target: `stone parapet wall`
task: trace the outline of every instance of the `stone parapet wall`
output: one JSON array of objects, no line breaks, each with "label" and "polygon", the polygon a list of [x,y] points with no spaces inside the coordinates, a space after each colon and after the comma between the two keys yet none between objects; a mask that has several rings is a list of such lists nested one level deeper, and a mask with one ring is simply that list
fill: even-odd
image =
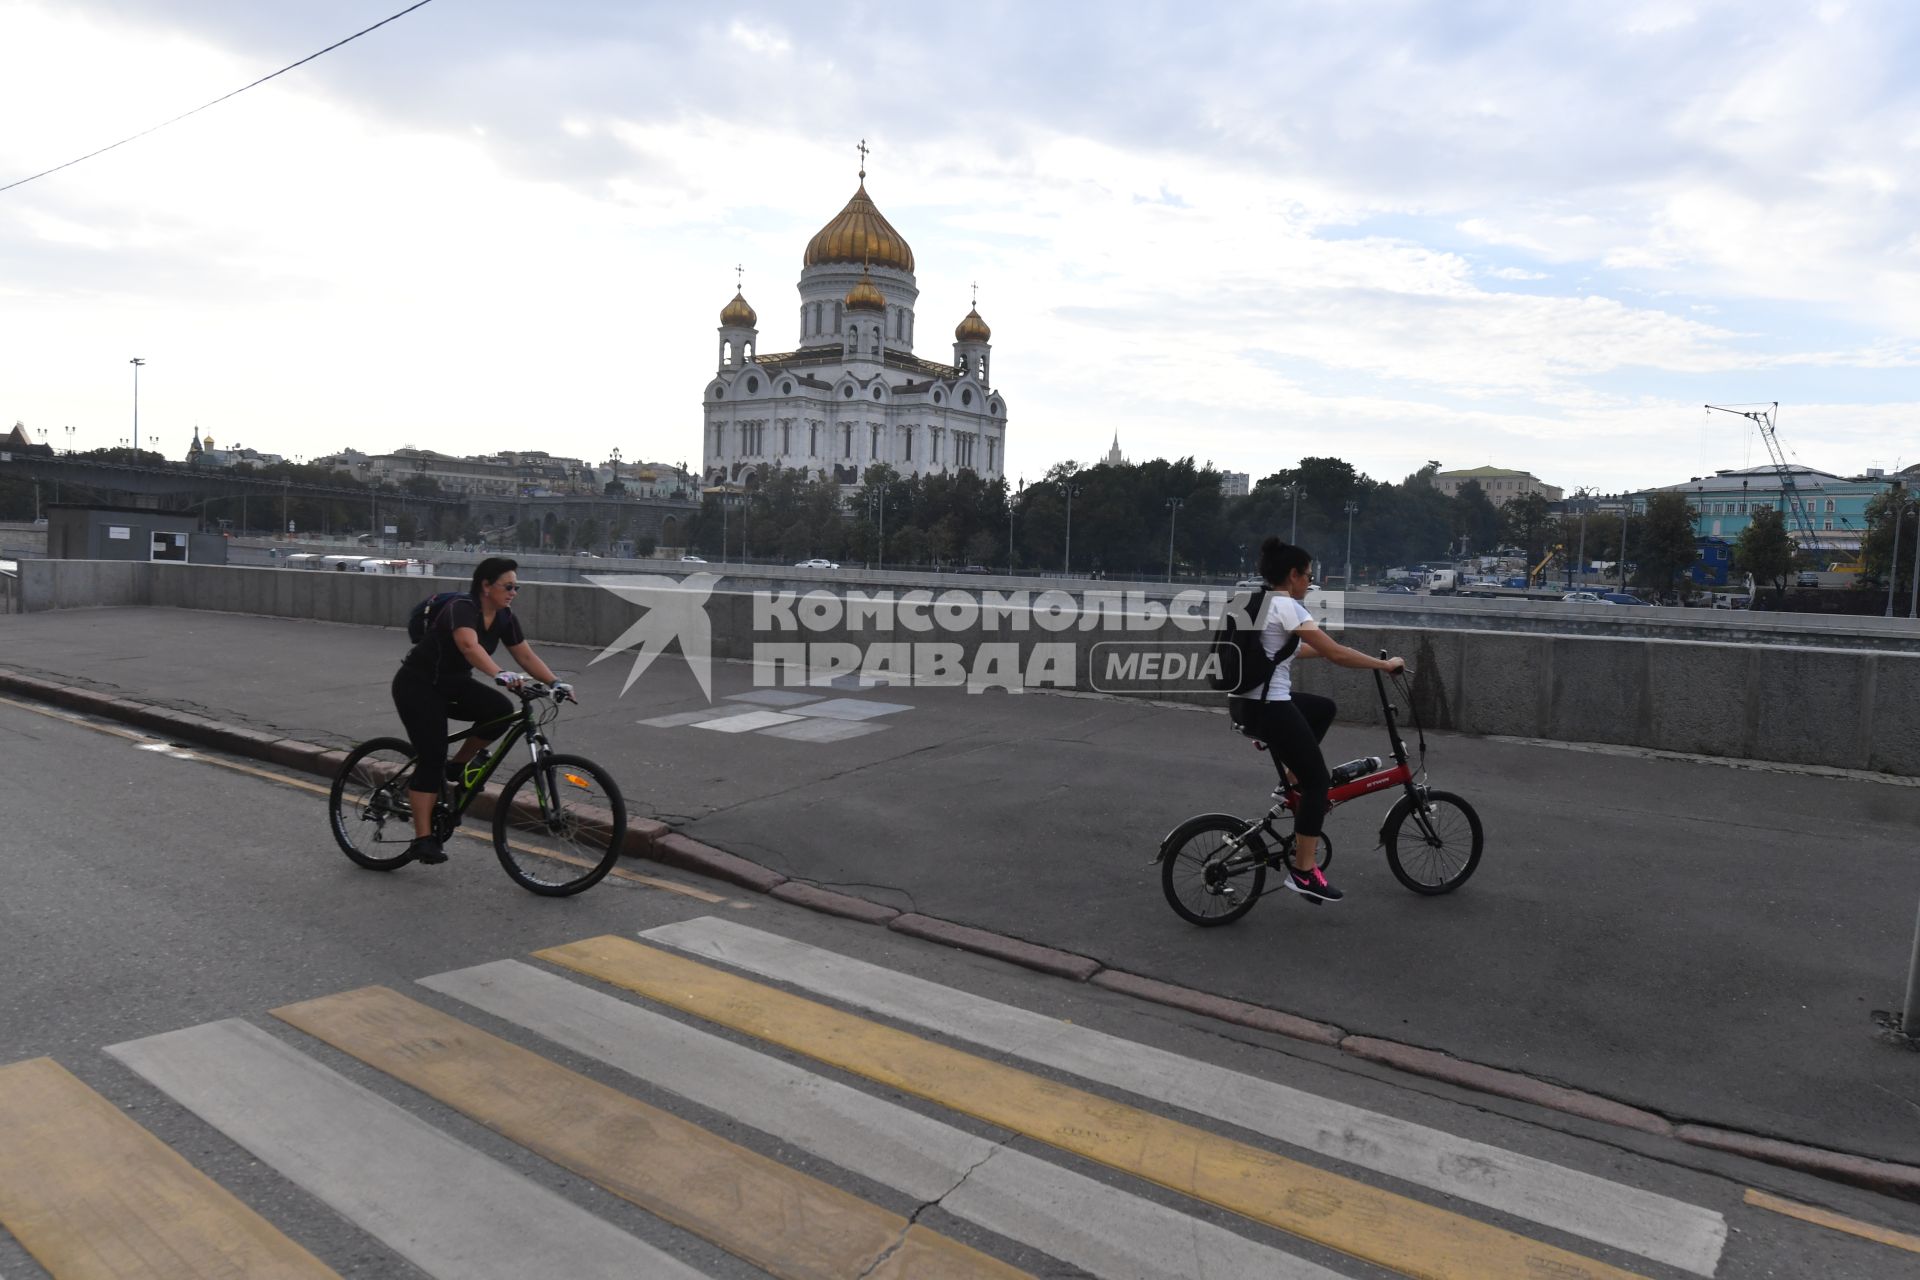
[{"label": "stone parapet wall", "polygon": [[[1553,634],[1421,625],[1419,609],[1399,613],[1390,626],[1353,609],[1340,640],[1366,652],[1386,650],[1409,658],[1415,706],[1428,729],[1622,745],[1730,757],[1920,776],[1920,719],[1905,712],[1920,703],[1920,652],[1825,645],[1709,641],[1634,634]],[[174,607],[399,628],[413,605],[432,591],[465,588],[465,578],[428,578],[227,566],[22,560],[18,593],[24,610],[110,606]],[[717,591],[705,607],[715,659],[762,662],[761,681],[804,676],[790,664],[771,666],[769,646],[800,643],[870,653],[887,644],[946,644],[970,667],[988,645],[1003,645],[1017,672],[1045,645],[1069,645],[1065,682],[1081,690],[1099,688],[1096,645],[1199,646],[1207,635],[1139,615],[1100,615],[1098,628],[1049,631],[1028,611],[1025,627],[984,624],[957,585],[934,595],[948,603],[945,622],[926,630],[849,625],[847,618],[804,633],[771,629],[765,593]],[[535,641],[601,648],[616,640],[642,613],[638,605],[593,585],[540,583],[523,593],[514,609]],[[1336,697],[1345,723],[1377,723],[1381,717],[1372,675],[1310,660],[1296,664],[1298,687]],[[801,593],[846,590],[796,573],[781,585],[794,618]],[[1221,697],[1188,684],[1145,696],[1218,706]]]}]

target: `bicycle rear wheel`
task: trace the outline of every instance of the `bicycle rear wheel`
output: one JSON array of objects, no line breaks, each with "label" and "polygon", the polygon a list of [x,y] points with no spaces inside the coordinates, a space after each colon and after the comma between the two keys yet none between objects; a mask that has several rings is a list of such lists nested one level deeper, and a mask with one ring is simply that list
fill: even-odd
[{"label": "bicycle rear wheel", "polygon": [[1205,814],[1188,820],[1171,832],[1162,846],[1161,877],[1163,892],[1170,906],[1185,920],[1204,928],[1234,922],[1249,911],[1264,889],[1268,848],[1257,824],[1228,814]]},{"label": "bicycle rear wheel", "polygon": [[494,843],[502,867],[519,886],[543,896],[564,896],[580,892],[601,881],[617,862],[626,828],[626,809],[617,785],[599,766],[581,757],[557,754],[522,768],[505,784],[494,814]]},{"label": "bicycle rear wheel", "polygon": [[392,871],[411,860],[407,850],[414,836],[406,787],[415,753],[409,741],[396,738],[376,738],[354,748],[336,775],[329,796],[329,823],[339,846],[354,863],[371,870]]},{"label": "bicycle rear wheel", "polygon": [[1382,827],[1382,840],[1391,871],[1404,886],[1421,895],[1445,894],[1463,885],[1476,869],[1483,849],[1483,829],[1477,813],[1467,801],[1452,793],[1437,790],[1425,792],[1425,807],[1416,814],[1412,797],[1402,796]]}]

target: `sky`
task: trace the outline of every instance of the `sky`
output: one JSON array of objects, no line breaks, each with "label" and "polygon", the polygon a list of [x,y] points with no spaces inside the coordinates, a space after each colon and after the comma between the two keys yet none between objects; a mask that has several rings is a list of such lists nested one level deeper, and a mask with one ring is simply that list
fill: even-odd
[{"label": "sky", "polygon": [[[1007,411],[1009,473],[1031,481],[1059,461],[1097,462],[1116,435],[1130,460],[1187,456],[1259,478],[1307,456],[1335,456],[1393,482],[1425,465],[1517,467],[1571,491],[1669,484],[1767,459],[1750,422],[1701,407],[1779,402],[1779,436],[1791,460],[1845,474],[1920,462],[1920,6],[1903,3],[1507,3],[1496,0],[1265,0],[1261,3],[656,4],[630,0],[437,0],[314,62],[126,146],[0,194],[0,426],[19,420],[57,447],[108,447],[131,435],[137,355],[141,443],[183,457],[190,432],[295,458],[412,446],[459,454],[515,449],[699,464],[701,399],[738,264],[768,352],[796,346],[802,251],[853,192],[864,137],[870,194],[916,255],[918,355],[945,360],[976,281]],[[409,0],[0,0],[0,186],[169,119],[391,15]]]}]

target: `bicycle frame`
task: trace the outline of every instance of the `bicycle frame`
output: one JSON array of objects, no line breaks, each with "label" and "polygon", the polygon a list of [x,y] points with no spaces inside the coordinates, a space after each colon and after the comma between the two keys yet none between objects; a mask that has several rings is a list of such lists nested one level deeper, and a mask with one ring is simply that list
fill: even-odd
[{"label": "bicycle frame", "polygon": [[[537,764],[552,755],[552,747],[541,729],[545,721],[534,719],[532,697],[523,697],[519,708],[507,716],[476,723],[447,737],[449,748],[464,741],[479,731],[506,722],[507,728],[500,738],[474,758],[459,767],[460,774],[452,799],[442,798],[435,806],[434,831],[441,839],[446,839],[521,738],[527,739],[531,758]],[[541,774],[536,771],[535,786],[543,806],[547,803],[548,786]]]},{"label": "bicycle frame", "polygon": [[[1373,671],[1394,761],[1390,766],[1329,789],[1329,812],[1341,805],[1398,785],[1404,788],[1412,803],[1414,817],[1425,834],[1432,834],[1419,795],[1425,788],[1415,777],[1424,775],[1424,766],[1417,776],[1398,725],[1397,711],[1386,691],[1383,672]],[[1250,867],[1255,860],[1245,856],[1244,845],[1248,838],[1263,832],[1284,849],[1292,849],[1292,833],[1284,835],[1273,825],[1279,818],[1298,809],[1301,797],[1297,788],[1278,784],[1272,789],[1270,809],[1259,819],[1249,822],[1246,829],[1230,843],[1238,848],[1222,865],[1222,872],[1232,874]],[[1163,845],[1150,865],[1157,865],[1171,855],[1172,849]],[[1260,750],[1268,750],[1264,742],[1255,741]]]}]

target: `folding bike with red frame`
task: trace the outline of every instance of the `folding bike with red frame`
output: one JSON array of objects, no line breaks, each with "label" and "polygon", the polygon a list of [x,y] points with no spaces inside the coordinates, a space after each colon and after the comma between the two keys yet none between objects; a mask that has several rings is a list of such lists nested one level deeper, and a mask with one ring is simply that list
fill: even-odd
[{"label": "folding bike with red frame", "polygon": [[[1419,738],[1419,766],[1412,764],[1382,672],[1374,672],[1392,751],[1392,765],[1342,782],[1328,792],[1333,807],[1397,786],[1404,790],[1380,827],[1380,842],[1394,876],[1409,889],[1423,895],[1442,895],[1462,886],[1477,868],[1483,848],[1483,826],[1474,808],[1460,796],[1428,787],[1424,733],[1404,673],[1395,673],[1396,688],[1406,701]],[[1269,810],[1259,818],[1247,819],[1224,813],[1206,813],[1189,818],[1164,837],[1156,857],[1166,900],[1183,919],[1200,926],[1226,925],[1246,914],[1265,891],[1269,866],[1284,876],[1294,850],[1294,831],[1276,828],[1276,821],[1292,819],[1300,800],[1298,789],[1283,785],[1273,788]],[[1316,858],[1322,868],[1332,861],[1332,840],[1322,834]]]}]

